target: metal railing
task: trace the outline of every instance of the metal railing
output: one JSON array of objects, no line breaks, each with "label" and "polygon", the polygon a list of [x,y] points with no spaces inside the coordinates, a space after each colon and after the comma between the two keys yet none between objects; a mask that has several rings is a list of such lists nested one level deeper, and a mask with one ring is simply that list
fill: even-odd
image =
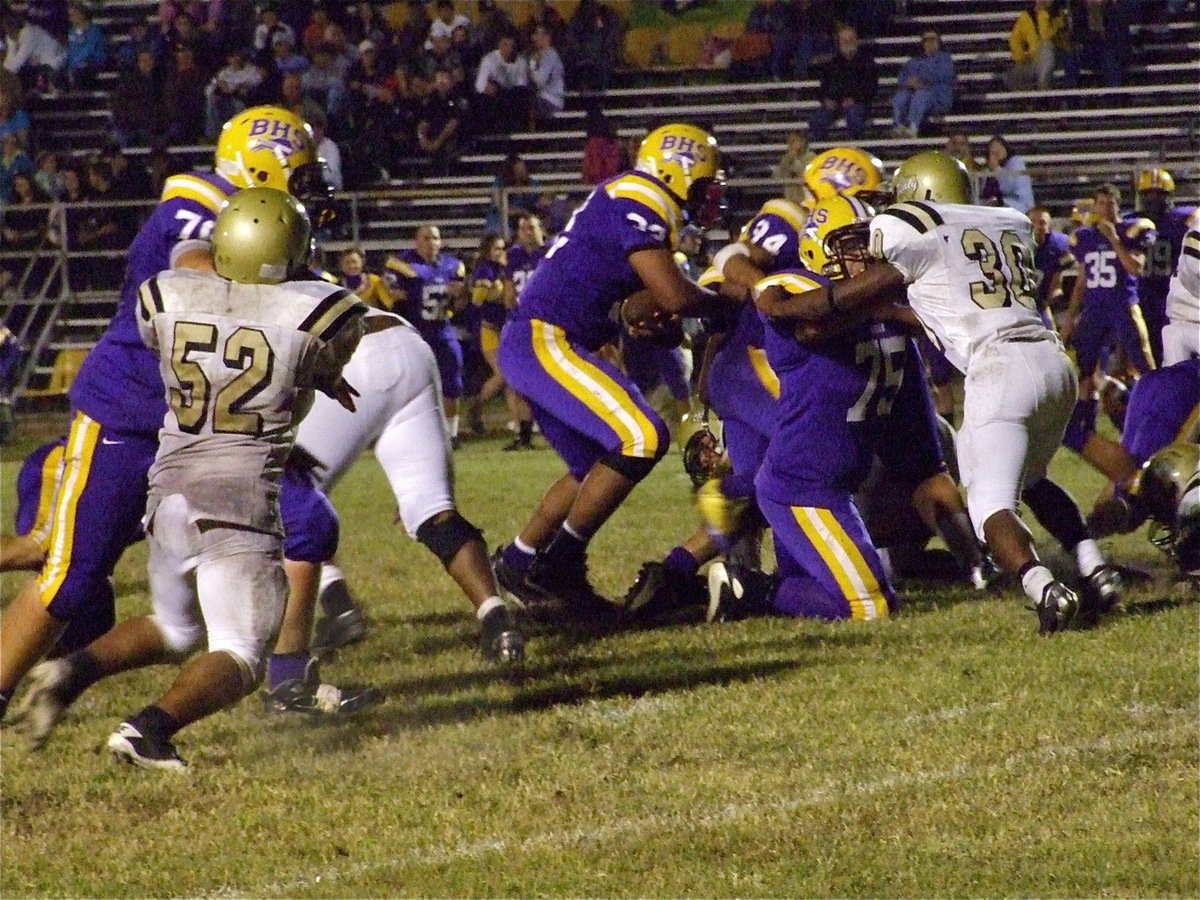
[{"label": "metal railing", "polygon": [[[46,210],[47,226],[39,245],[33,250],[0,250],[0,267],[16,260],[21,274],[0,299],[0,320],[8,325],[26,352],[23,363],[7,398],[0,394],[0,400],[21,398],[35,374],[63,315],[82,295],[75,285],[93,282],[95,261],[123,259],[129,254],[126,250],[75,249],[69,246],[67,216],[131,206],[149,213],[156,204],[154,200],[38,204],[24,209]],[[531,185],[498,188],[412,187],[389,187],[338,193],[334,198],[341,220],[336,231],[318,236],[321,249],[334,252],[356,245],[367,251],[390,251],[412,246],[412,236],[366,239],[366,225],[394,208],[412,220],[421,219],[437,225],[438,214],[420,214],[420,210],[452,209],[454,200],[482,201],[495,206],[507,239],[512,197],[538,191],[568,198],[572,206],[594,188],[578,180],[547,178]],[[1036,167],[1028,170],[1035,186],[1074,180],[1080,184],[1079,197],[1086,197],[1102,181],[1116,181],[1135,207],[1139,205],[1136,190],[1138,172],[1159,161],[1148,158],[1134,166],[1126,161],[1057,167]],[[730,195],[751,199],[778,195],[786,183],[770,179],[736,178],[727,182]],[[1178,182],[1191,183],[1200,192],[1200,163],[1170,164]],[[452,249],[472,250],[483,231],[485,215],[479,215],[479,229],[469,238],[447,242]],[[89,293],[110,294],[114,309],[118,301],[119,285],[111,285]],[[87,350],[94,340],[72,346]],[[713,231],[712,238],[725,237],[724,231]],[[48,264],[39,270],[41,260]]]}]

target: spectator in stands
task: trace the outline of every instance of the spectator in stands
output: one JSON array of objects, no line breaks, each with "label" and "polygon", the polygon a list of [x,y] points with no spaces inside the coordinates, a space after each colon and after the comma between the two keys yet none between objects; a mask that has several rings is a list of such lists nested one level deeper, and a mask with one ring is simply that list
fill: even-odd
[{"label": "spectator in stands", "polygon": [[170,29],[163,34],[163,40],[171,58],[174,58],[174,51],[183,45],[192,49],[197,60],[200,64],[206,66],[209,58],[208,36],[199,26],[196,19],[184,12],[172,18]]},{"label": "spectator in stands", "polygon": [[553,45],[552,31],[540,25],[533,30],[532,49],[527,57],[530,77],[535,93],[530,118],[530,130],[538,130],[562,111],[565,101],[565,70],[561,57]]},{"label": "spectator in stands", "polygon": [[536,208],[539,196],[536,190],[521,192],[510,192],[507,197],[507,220],[503,214],[503,190],[507,188],[532,187],[533,182],[526,162],[518,153],[508,153],[492,181],[493,202],[485,220],[485,231],[503,235],[508,233],[508,223],[513,221],[521,215],[532,213]]},{"label": "spectator in stands", "polygon": [[979,199],[986,204],[996,206],[1007,206],[1023,213],[1034,207],[1032,182],[1021,157],[1014,155],[1007,140],[999,135],[994,135],[989,141],[987,147],[987,165],[988,175]]},{"label": "spectator in stands", "polygon": [[[470,30],[460,25],[451,34],[451,49],[462,62],[464,72],[474,72],[478,66],[479,58],[476,54],[470,39]],[[465,87],[465,76],[460,86]]]},{"label": "spectator in stands", "polygon": [[597,105],[588,110],[586,118],[586,135],[582,163],[582,177],[587,184],[597,184],[621,172],[621,144],[611,122],[604,114],[601,108]]},{"label": "spectator in stands", "polygon": [[943,148],[943,152],[963,163],[976,186],[977,192],[980,173],[984,172],[984,167],[976,157],[970,143],[968,135],[961,131],[954,131],[949,135]]},{"label": "spectator in stands", "polygon": [[252,0],[215,0],[207,8],[208,16],[202,28],[208,33],[208,44],[213,59],[223,59],[229,49],[236,47],[248,48],[252,45],[254,32],[256,25]]},{"label": "spectator in stands", "polygon": [[[11,195],[5,203],[3,225],[0,229],[0,249],[7,251],[31,251],[37,249],[47,231],[48,211],[44,208],[35,208],[35,204],[47,203],[47,199],[38,189],[29,173],[17,173],[11,179]],[[5,261],[4,268],[13,275],[13,280],[18,280],[28,260],[18,258]]]},{"label": "spectator in stands", "polygon": [[335,190],[341,191],[344,186],[341,161],[341,153],[337,144],[328,134],[328,122],[325,114],[317,114],[306,120],[312,129],[317,155],[322,163],[326,183]]},{"label": "spectator in stands", "polygon": [[453,79],[450,72],[443,70],[436,73],[433,92],[424,101],[418,118],[417,131],[417,143],[420,151],[428,156],[437,170],[445,172],[455,159],[462,117],[461,103],[455,98]]},{"label": "spectator in stands", "polygon": [[146,167],[150,180],[150,197],[161,197],[166,179],[185,170],[185,167],[170,153],[168,147],[162,143],[156,142],[152,144]]},{"label": "spectator in stands", "polygon": [[833,37],[836,15],[835,0],[794,0],[794,14],[788,23],[795,28],[795,36],[785,36],[784,40],[795,47],[791,72],[779,74],[783,78],[807,79],[811,66],[822,65],[831,58],[835,50]]},{"label": "spectator in stands", "polygon": [[438,69],[445,69],[451,72],[456,86],[456,90],[461,90],[460,86],[465,79],[466,69],[460,53],[454,48],[452,35],[440,33],[428,41],[429,47],[423,50],[417,68],[425,79],[431,82]]},{"label": "spectator in stands", "polygon": [[338,71],[333,46],[321,42],[312,51],[312,64],[302,75],[301,82],[305,96],[319,104],[331,119],[341,116],[345,108],[347,94],[343,74]]},{"label": "spectator in stands", "polygon": [[192,19],[194,23],[203,21],[205,16],[205,4],[199,0],[160,0],[158,16],[160,33],[164,36],[170,33],[177,18],[181,16],[186,16]]},{"label": "spectator in stands", "polygon": [[272,60],[277,71],[284,77],[290,74],[302,75],[308,68],[310,64],[307,58],[295,51],[294,39],[281,32],[275,34],[272,40]]},{"label": "spectator in stands", "polygon": [[[790,18],[786,9],[774,0],[758,0],[749,9],[743,32],[734,42],[731,48],[731,77],[738,80],[752,80],[766,77],[770,74],[777,30],[787,30],[786,18]],[[781,56],[784,52],[782,40],[779,45]]]},{"label": "spectator in stands", "polygon": [[198,65],[194,48],[189,44],[180,44],[174,49],[175,65],[164,81],[162,92],[162,106],[165,117],[167,140],[174,144],[193,144],[203,135],[205,119],[207,73]]},{"label": "spectator in stands", "polygon": [[110,97],[110,104],[113,123],[112,138],[123,147],[134,145],[147,145],[163,135],[166,124],[166,116],[160,99],[162,84],[156,69],[156,58],[151,50],[143,49],[138,53],[136,68],[125,72],[120,76]]},{"label": "spectator in stands", "polygon": [[[135,207],[114,205],[110,202],[121,200],[114,191],[111,168],[107,163],[97,158],[87,164],[87,175],[89,199],[98,204],[87,208],[78,235],[76,248],[85,251],[109,252],[125,250],[137,231],[137,213]],[[90,286],[94,289],[115,289],[119,287],[124,267],[124,258],[109,255],[95,258],[85,267],[93,275]]]},{"label": "spectator in stands", "polygon": [[49,32],[40,26],[27,21],[16,12],[3,13],[2,24],[6,48],[4,67],[6,71],[20,75],[24,86],[42,93],[51,94],[57,93],[66,60],[66,48]]},{"label": "spectator in stands", "polygon": [[100,158],[110,167],[113,197],[124,200],[135,200],[151,198],[157,196],[151,192],[150,177],[145,167],[138,162],[132,161],[119,144],[110,141],[101,151]]},{"label": "spectator in stands", "polygon": [[138,55],[143,52],[150,52],[154,67],[158,65],[164,53],[164,47],[161,32],[151,29],[145,20],[137,19],[131,24],[128,38],[116,51],[115,55],[118,67],[123,71],[132,71],[138,67]]},{"label": "spectator in stands", "polygon": [[[370,40],[380,47],[384,46],[388,39],[388,31],[375,6],[369,2],[358,2],[349,5],[343,23],[348,41],[354,44],[358,44],[365,40]],[[421,47],[428,33],[430,22],[424,3],[410,4],[408,22],[421,32],[418,40],[409,49],[410,53]]]},{"label": "spectator in stands", "polygon": [[545,27],[550,33],[552,43],[562,51],[565,39],[566,23],[559,11],[547,0],[534,0],[529,18],[524,27],[522,38],[526,46],[532,46],[533,31],[539,26]]},{"label": "spectator in stands", "polygon": [[810,124],[810,135],[817,141],[825,141],[830,126],[838,119],[844,117],[849,137],[860,140],[866,134],[871,104],[877,87],[878,75],[874,59],[867,51],[861,48],[856,30],[849,25],[842,25],[836,32],[837,53],[823,66],[818,96],[820,104],[814,112]]},{"label": "spectator in stands", "polygon": [[568,79],[573,89],[584,91],[605,91],[617,63],[621,38],[619,20],[613,10],[596,0],[581,0],[567,27],[568,42],[571,50]]},{"label": "spectator in stands", "polygon": [[474,111],[472,118],[476,129],[480,134],[499,131],[510,132],[527,121],[531,95],[527,60],[517,53],[516,34],[511,31],[501,35],[495,49],[485,55],[481,61],[475,80]]},{"label": "spectator in stands", "polygon": [[425,49],[431,49],[433,38],[444,37],[449,41],[455,28],[465,26],[469,31],[471,23],[469,17],[460,13],[456,13],[453,0],[437,0],[434,17],[431,21]]},{"label": "spectator in stands", "polygon": [[29,133],[31,126],[31,122],[28,112],[20,107],[19,85],[13,84],[6,86],[0,86],[0,139],[10,133],[16,134],[22,147],[29,147]]},{"label": "spectator in stands", "polygon": [[254,33],[253,44],[256,55],[262,62],[269,62],[273,53],[274,39],[277,34],[287,34],[294,47],[295,41],[295,34],[291,27],[280,20],[278,8],[273,2],[264,5],[259,14],[259,22]]},{"label": "spectator in stands", "polygon": [[326,43],[328,39],[328,29],[331,23],[328,10],[323,3],[317,3],[313,8],[309,21],[301,34],[300,45],[302,52],[314,58],[318,47]]},{"label": "spectator in stands", "polygon": [[282,77],[279,94],[273,101],[295,113],[299,117],[308,123],[312,118],[325,115],[323,108],[314,100],[306,96],[302,87],[301,75],[295,73],[290,73]]},{"label": "spectator in stands", "polygon": [[772,170],[772,178],[783,183],[782,191],[785,198],[799,205],[807,202],[808,194],[803,177],[805,168],[815,155],[809,147],[807,133],[802,130],[794,130],[789,133],[785,150]]},{"label": "spectator in stands", "polygon": [[107,39],[102,28],[94,22],[83,4],[75,1],[69,7],[70,29],[68,35],[66,59],[67,78],[71,88],[78,89],[90,87],[96,76],[106,63],[108,56]]},{"label": "spectator in stands", "polygon": [[254,90],[263,80],[261,70],[249,64],[247,51],[242,48],[233,48],[227,53],[225,66],[218,71],[206,87],[206,119],[205,134],[211,141],[217,138],[224,123],[249,105],[249,99]]},{"label": "spectator in stands", "polygon": [[57,153],[47,150],[43,150],[37,154],[35,162],[36,167],[34,177],[37,188],[50,199],[57,200],[66,192],[65,183],[61,170],[61,162]]},{"label": "spectator in stands", "polygon": [[899,86],[892,99],[894,136],[916,137],[929,115],[943,115],[949,111],[953,102],[956,75],[953,57],[942,48],[940,36],[936,31],[929,30],[923,33],[921,41],[922,53],[908,60],[901,69],[898,78]]},{"label": "spectator in stands", "polygon": [[11,133],[0,139],[0,204],[7,204],[11,201],[13,193],[13,180],[18,174],[33,178],[34,166],[32,161],[20,144],[18,137]]},{"label": "spectator in stands", "polygon": [[[1071,66],[1087,67],[1099,72],[1104,85],[1110,87],[1120,86],[1124,79],[1125,70],[1132,50],[1130,31],[1130,4],[1124,0],[1082,0],[1073,7],[1072,34],[1076,58],[1067,62]],[[1068,80],[1072,77],[1069,71]]]},{"label": "spectator in stands", "polygon": [[1028,215],[1032,223],[1035,246],[1034,263],[1040,274],[1037,292],[1038,305],[1040,309],[1056,310],[1063,307],[1066,299],[1063,293],[1062,280],[1064,270],[1074,267],[1075,261],[1070,249],[1068,235],[1052,227],[1050,211],[1045,206],[1035,206],[1029,210]]},{"label": "spectator in stands", "polygon": [[491,0],[479,0],[474,24],[470,31],[470,42],[476,59],[482,60],[484,56],[497,46],[501,35],[515,33],[515,26],[511,18],[501,5]]},{"label": "spectator in stands", "polygon": [[1016,17],[1008,39],[1013,64],[1006,74],[1006,85],[1011,90],[1028,90],[1034,87],[1043,91],[1050,87],[1057,55],[1070,48],[1070,24],[1065,5],[1054,0],[1035,0]]},{"label": "spectator in stands", "polygon": [[[49,33],[60,43],[65,43],[69,26],[68,8],[67,0],[27,0],[24,4],[26,20],[31,23],[40,27]],[[5,6],[20,5],[6,2]]]}]

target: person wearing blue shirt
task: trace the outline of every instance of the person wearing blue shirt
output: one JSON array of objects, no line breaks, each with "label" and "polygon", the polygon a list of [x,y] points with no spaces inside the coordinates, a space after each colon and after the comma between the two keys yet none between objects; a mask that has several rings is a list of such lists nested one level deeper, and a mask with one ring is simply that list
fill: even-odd
[{"label": "person wearing blue shirt", "polygon": [[940,35],[931,29],[922,34],[922,55],[912,57],[902,68],[898,76],[899,88],[893,96],[894,136],[916,137],[926,118],[932,114],[946,114],[952,105],[956,73],[953,59],[949,53],[942,49]]},{"label": "person wearing blue shirt", "polygon": [[989,141],[987,147],[988,156],[987,163],[988,174],[981,192],[980,200],[984,205],[1005,206],[1026,214],[1035,204],[1031,179],[1027,172],[1023,158],[1014,154],[1008,141],[1000,135],[994,135]]},{"label": "person wearing blue shirt", "polygon": [[72,87],[77,88],[87,87],[107,62],[108,52],[107,39],[101,27],[93,21],[83,3],[71,3],[68,10],[70,25],[67,41],[66,64],[68,78]]}]

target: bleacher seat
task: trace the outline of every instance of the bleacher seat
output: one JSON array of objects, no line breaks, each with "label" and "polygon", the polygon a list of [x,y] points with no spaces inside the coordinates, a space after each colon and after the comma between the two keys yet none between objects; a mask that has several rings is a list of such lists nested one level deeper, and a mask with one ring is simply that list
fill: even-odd
[{"label": "bleacher seat", "polygon": [[88,348],[76,348],[59,349],[55,356],[46,386],[40,389],[26,388],[25,396],[61,396],[67,393],[79,371],[88,352]]}]

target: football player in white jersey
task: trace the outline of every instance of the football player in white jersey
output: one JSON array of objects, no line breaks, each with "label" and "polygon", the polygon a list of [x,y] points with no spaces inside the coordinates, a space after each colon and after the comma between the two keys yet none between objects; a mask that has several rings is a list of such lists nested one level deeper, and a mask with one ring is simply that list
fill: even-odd
[{"label": "football player in white jersey", "polygon": [[[357,391],[356,409],[351,412],[329,397],[317,396],[297,435],[297,444],[321,465],[315,472],[322,490],[328,492],[367,448],[374,445],[374,456],[389,479],[406,532],[434,552],[475,608],[480,624],[480,648],[485,659],[508,665],[520,663],[524,657],[524,639],[500,593],[481,532],[458,512],[454,500],[450,437],[444,416],[439,372],[433,351],[418,331],[398,315],[372,309],[365,320],[366,334],[344,372]],[[321,571],[322,603],[330,593],[349,597],[340,568],[327,564]],[[327,642],[343,621],[361,623],[361,610],[348,604],[346,610],[329,618],[316,639]]]},{"label": "football player in white jersey", "polygon": [[1162,329],[1163,365],[1168,366],[1191,357],[1200,356],[1200,230],[1192,229],[1186,233],[1175,272],[1170,282],[1166,303],[1168,322]]},{"label": "football player in white jersey", "polygon": [[959,459],[971,522],[1002,568],[1017,575],[1037,612],[1042,633],[1064,630],[1079,610],[1079,599],[1038,560],[1031,534],[1017,516],[1018,501],[1024,499],[1053,534],[1077,555],[1089,612],[1103,612],[1119,599],[1119,578],[1115,568],[1107,565],[1069,494],[1045,478],[1046,468],[1060,442],[1075,401],[1078,380],[1058,338],[1041,320],[1034,297],[1031,222],[1016,211],[973,206],[970,178],[962,164],[935,150],[909,157],[897,170],[892,184],[899,202],[872,220],[870,252],[874,260],[861,275],[795,297],[797,313],[808,320],[852,320],[906,302],[933,341],[966,376],[963,424],[959,433]]},{"label": "football player in white jersey", "polygon": [[102,678],[129,669],[184,659],[207,635],[207,651],[189,660],[165,695],[122,723],[106,742],[118,760],[161,771],[185,769],[171,739],[183,727],[239,701],[262,680],[267,651],[280,627],[288,594],[278,499],[284,464],[294,441],[295,427],[318,389],[352,409],[354,392],[340,374],[362,336],[365,306],[340,287],[317,281],[291,281],[308,257],[311,227],[305,210],[292,196],[271,188],[252,188],[236,194],[219,212],[211,237],[216,274],[180,269],[163,272],[141,284],[138,324],[143,340],[159,357],[169,405],[152,469],[145,525],[150,551],[148,568],[154,614],[126,620],[82,650],[54,662],[54,691],[42,691],[39,708],[26,711],[33,725],[46,733],[86,688]]}]

